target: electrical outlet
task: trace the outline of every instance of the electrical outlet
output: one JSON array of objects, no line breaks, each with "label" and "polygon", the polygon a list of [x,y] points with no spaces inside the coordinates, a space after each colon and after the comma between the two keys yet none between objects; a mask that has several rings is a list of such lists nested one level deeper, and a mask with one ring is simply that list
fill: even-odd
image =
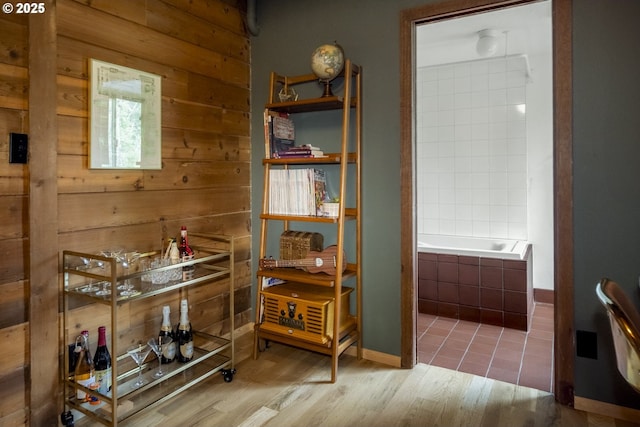
[{"label": "electrical outlet", "polygon": [[27,163],[28,155],[28,135],[19,133],[10,133],[9,144],[9,163]]},{"label": "electrical outlet", "polygon": [[598,359],[597,344],[597,336],[596,332],[577,330],[576,333],[576,356],[593,359]]}]

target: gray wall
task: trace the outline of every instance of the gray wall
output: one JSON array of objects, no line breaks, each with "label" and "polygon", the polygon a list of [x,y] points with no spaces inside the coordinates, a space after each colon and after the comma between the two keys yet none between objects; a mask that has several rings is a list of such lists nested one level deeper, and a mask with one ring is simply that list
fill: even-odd
[{"label": "gray wall", "polygon": [[254,243],[254,256],[258,256],[259,207],[261,202],[262,174],[261,157],[264,152],[262,133],[262,111],[268,95],[269,73],[273,71],[290,75],[310,73],[310,55],[319,44],[338,42],[344,48],[346,56],[363,67],[363,183],[363,288],[363,322],[363,345],[368,349],[396,355],[400,355],[400,237],[399,68],[399,5],[385,0],[330,1],[260,0],[257,4],[259,36],[252,38],[252,128],[253,141],[252,168]]},{"label": "gray wall", "polygon": [[[620,281],[640,306],[637,288],[640,263],[640,196],[640,153],[638,105],[640,98],[638,41],[640,30],[635,21],[640,14],[640,1],[618,0],[614,8],[608,0],[582,0],[574,2],[574,140],[575,328],[598,333],[598,356],[597,360],[580,357],[575,358],[575,395],[640,409],[640,399],[619,377],[614,366],[610,334],[604,313],[594,295],[595,284],[602,275]],[[252,184],[253,188],[254,260],[258,255],[259,207],[261,203],[262,176],[261,157],[263,153],[262,110],[267,97],[269,73],[273,71],[292,75],[309,73],[309,55],[318,45],[337,40],[350,58],[364,68],[364,142],[363,157],[364,249],[363,254],[364,346],[368,349],[396,355],[400,355],[400,214],[399,11],[430,2],[415,0],[325,0],[321,1],[271,0],[257,2],[259,34],[252,39]]]},{"label": "gray wall", "polygon": [[607,0],[574,1],[573,86],[574,97],[573,101],[574,161],[575,329],[598,332],[598,360],[581,357],[575,359],[575,395],[612,402],[640,409],[640,399],[620,377],[614,369],[614,356],[606,317],[594,294],[595,284],[602,275],[618,281],[633,298],[639,308],[638,276],[640,272],[640,176],[640,112],[639,53],[640,28],[636,22],[640,12],[640,2],[632,0],[616,1],[616,8]]}]

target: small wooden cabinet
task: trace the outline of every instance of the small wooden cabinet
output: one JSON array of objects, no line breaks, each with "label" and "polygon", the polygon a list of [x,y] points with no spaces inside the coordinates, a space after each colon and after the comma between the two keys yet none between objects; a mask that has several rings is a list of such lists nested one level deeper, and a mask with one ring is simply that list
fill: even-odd
[{"label": "small wooden cabinet", "polygon": [[[286,334],[293,339],[306,341],[324,346],[334,338],[334,293],[332,289],[327,287],[290,282],[278,286],[274,286],[263,291],[264,301],[264,319],[261,329],[265,332],[272,332],[278,334]],[[339,326],[339,336],[343,337],[356,328],[356,321],[349,311],[350,296],[353,291],[351,287],[343,287],[340,299],[340,315],[337,321]]]},{"label": "small wooden cabinet", "polygon": [[[70,309],[95,304],[108,307],[111,321],[108,327],[108,346],[112,359],[112,390],[105,395],[93,390],[81,387],[84,391],[97,398],[100,403],[94,404],[76,401],[75,392],[78,386],[73,380],[69,367],[69,347],[65,345],[62,379],[66,406],[105,425],[114,426],[140,412],[152,408],[216,373],[222,373],[226,382],[232,381],[234,368],[234,237],[190,232],[190,244],[196,253],[195,260],[150,269],[129,271],[112,256],[63,250],[64,300],[63,325],[65,344],[73,343],[76,334],[70,332],[69,316]],[[188,298],[188,291],[199,292],[223,278],[229,281],[229,307],[223,310],[229,312],[229,337],[218,337],[202,331],[194,330],[194,358],[188,363],[173,362],[162,366],[166,374],[157,380],[153,375],[158,365],[156,356],[151,352],[143,366],[143,374],[146,384],[138,388],[131,387],[137,378],[138,368],[126,352],[128,328],[135,320],[129,317],[136,315],[138,321],[147,317],[144,313],[137,313],[134,307],[142,300],[151,298],[176,299]],[[124,283],[132,284],[134,293],[125,297],[116,289]],[[168,274],[171,278],[165,283],[159,284],[149,280],[152,275]],[[182,275],[182,267],[195,267],[186,279]],[[97,292],[104,287],[113,291],[108,295],[101,295]],[[155,334],[159,331],[160,323],[154,323],[151,327]],[[155,335],[135,337],[144,342]],[[157,253],[147,253],[142,256],[154,257]],[[193,244],[194,237],[203,244]]]},{"label": "small wooden cabinet", "polygon": [[[340,255],[348,248],[351,255],[345,259],[336,255],[334,263],[335,273],[312,272],[294,268],[258,268],[258,278],[254,349],[254,358],[258,357],[263,341],[276,341],[328,355],[332,357],[331,382],[336,382],[339,355],[355,343],[358,358],[362,358],[362,231],[361,175],[362,119],[362,68],[346,59],[343,71],[336,80],[342,87],[342,94],[295,100],[276,101],[278,94],[293,89],[318,88],[318,79],[314,74],[286,76],[271,72],[269,97],[264,116],[286,115],[295,123],[298,114],[304,115],[302,122],[308,125],[313,115],[331,111],[340,112],[340,121],[334,124],[340,139],[334,144],[340,147],[336,152],[325,152],[323,157],[298,158],[292,157],[263,159],[264,173],[263,203],[261,216],[260,259],[268,257],[267,247],[281,236],[271,231],[280,227],[286,232],[290,230],[305,231],[305,226],[328,227],[328,236]],[[335,216],[301,215],[272,213],[270,207],[271,172],[278,169],[317,168],[334,168],[333,178],[339,204]],[[283,280],[287,284],[268,287],[263,285],[273,279]],[[292,319],[287,307],[289,303],[297,305]],[[314,143],[296,138],[296,145]],[[269,143],[265,142],[266,150],[270,150]],[[269,133],[265,127],[265,137]],[[296,123],[296,136],[299,129]]]}]

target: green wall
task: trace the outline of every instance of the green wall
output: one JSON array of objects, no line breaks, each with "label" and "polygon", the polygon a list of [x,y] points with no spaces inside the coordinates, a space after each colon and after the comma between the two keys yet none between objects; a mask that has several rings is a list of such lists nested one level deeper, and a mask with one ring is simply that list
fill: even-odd
[{"label": "green wall", "polygon": [[[640,28],[635,21],[640,14],[640,2],[633,0],[616,0],[614,8],[609,0],[580,0],[573,3],[574,165],[575,329],[596,332],[598,339],[598,359],[575,357],[575,395],[640,409],[640,398],[621,379],[614,366],[610,332],[605,315],[595,296],[595,284],[601,276],[608,276],[622,283],[640,308],[637,285],[640,272],[640,161],[640,131],[637,102],[640,98],[638,42],[640,38]],[[309,55],[318,45],[336,40],[345,49],[346,55],[364,68],[364,142],[363,157],[364,249],[363,253],[364,347],[369,349],[395,355],[400,354],[400,128],[400,98],[399,15],[401,10],[436,2],[413,0],[271,0],[257,2],[259,34],[252,38],[252,132],[253,137],[252,182],[253,189],[254,259],[258,256],[259,207],[261,203],[262,176],[261,157],[263,151],[262,112],[268,91],[269,73],[273,71],[292,75],[309,73]]]},{"label": "green wall", "polygon": [[640,409],[640,395],[636,393],[621,379],[615,368],[614,356],[607,318],[594,293],[596,283],[603,275],[619,282],[640,308],[638,277],[640,273],[640,246],[637,242],[640,237],[640,112],[639,53],[640,27],[636,24],[640,13],[640,2],[632,0],[616,1],[613,8],[611,2],[603,0],[574,1],[573,87],[574,177],[574,231],[575,329],[597,332],[598,356],[596,360],[583,357],[575,357],[575,392],[578,396],[611,402]]},{"label": "green wall", "polygon": [[259,222],[258,212],[261,201],[262,175],[261,156],[264,151],[262,133],[262,110],[268,95],[269,75],[271,71],[289,75],[310,73],[310,55],[317,46],[336,41],[344,48],[346,56],[363,67],[363,267],[363,343],[365,348],[393,355],[400,355],[400,232],[399,73],[399,19],[400,3],[381,0],[367,1],[316,1],[271,0],[257,2],[259,34],[252,38],[252,126],[253,143],[252,176],[253,195],[254,253],[257,259]]}]

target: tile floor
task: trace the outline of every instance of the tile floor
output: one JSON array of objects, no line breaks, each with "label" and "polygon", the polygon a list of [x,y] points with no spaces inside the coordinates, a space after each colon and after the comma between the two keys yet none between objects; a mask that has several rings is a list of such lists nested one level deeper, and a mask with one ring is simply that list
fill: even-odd
[{"label": "tile floor", "polygon": [[552,392],[553,382],[553,337],[554,331],[553,304],[535,303],[531,326],[529,332],[420,313],[418,317],[418,362],[424,363],[512,383]]}]

